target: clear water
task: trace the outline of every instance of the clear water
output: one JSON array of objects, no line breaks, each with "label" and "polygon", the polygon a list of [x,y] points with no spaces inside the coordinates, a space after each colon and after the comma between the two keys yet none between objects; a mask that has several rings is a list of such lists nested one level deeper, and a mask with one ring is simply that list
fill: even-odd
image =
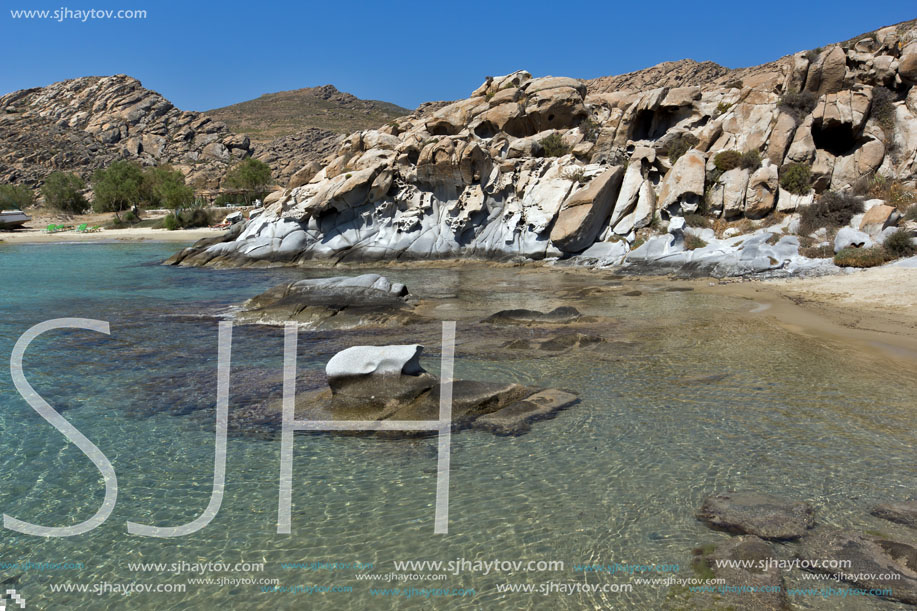
[{"label": "clear water", "polygon": [[[166,541],[127,535],[126,521],[167,526],[194,520],[209,500],[212,477],[217,318],[232,306],[286,279],[334,273],[329,270],[197,270],[156,265],[175,250],[174,244],[0,245],[3,275],[0,304],[0,511],[44,525],[69,525],[91,517],[103,497],[102,479],[87,458],[34,412],[15,392],[6,363],[15,341],[31,325],[55,317],[86,317],[110,321],[111,337],[80,331],[48,333],[34,343],[25,358],[25,373],[36,390],[102,449],[117,470],[119,503],[107,522],[88,535],[48,540],[2,531],[2,563],[83,563],[84,568],[68,570],[2,569],[0,577],[37,609],[346,609],[431,608],[442,609],[659,609],[668,606],[666,587],[639,585],[627,594],[497,594],[497,584],[631,583],[629,577],[576,573],[574,563],[680,564],[679,577],[691,577],[691,548],[729,537],[706,528],[692,517],[705,494],[730,489],[757,489],[812,502],[820,524],[908,536],[907,530],[867,515],[871,504],[909,497],[916,485],[914,414],[917,380],[842,347],[794,335],[749,314],[750,302],[668,290],[667,281],[643,282],[639,298],[611,291],[577,301],[583,313],[612,316],[610,345],[600,355],[505,359],[461,353],[480,315],[508,307],[546,308],[583,286],[614,285],[608,275],[499,269],[393,269],[385,272],[421,295],[443,298],[437,314],[460,320],[455,374],[460,378],[511,381],[576,390],[583,402],[517,439],[467,431],[453,437],[449,535],[433,536],[436,453],[435,439],[405,441],[296,435],[292,535],[276,535],[280,441],[270,435],[232,435],[229,441],[226,494],[220,512],[208,527],[191,536]],[[281,562],[373,562],[372,573],[391,573],[397,560],[560,560],[564,571],[449,575],[448,581],[372,582],[356,580],[357,570],[284,569]],[[279,393],[282,331],[260,326],[235,328],[231,411]],[[300,340],[300,387],[321,385],[321,367],[349,338],[303,331]],[[185,593],[52,593],[51,585],[118,583],[186,584]],[[130,569],[136,563],[265,563],[264,571],[214,572],[203,575]],[[281,586],[344,586],[351,592],[264,593],[260,584],[188,584],[197,578],[278,579]],[[476,596],[405,599],[371,595],[370,588],[473,588]],[[892,609],[899,605],[872,599],[846,601],[794,599],[797,608]],[[403,343],[417,340],[407,328],[388,338]],[[426,368],[437,371],[436,347],[431,343]]]}]

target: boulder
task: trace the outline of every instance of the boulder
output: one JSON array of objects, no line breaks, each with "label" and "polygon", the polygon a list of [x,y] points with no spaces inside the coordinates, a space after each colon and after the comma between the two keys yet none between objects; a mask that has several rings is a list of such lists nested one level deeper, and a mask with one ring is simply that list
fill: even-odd
[{"label": "boulder", "polygon": [[857,248],[869,248],[875,244],[868,234],[854,229],[850,227],[844,227],[840,229],[835,237],[834,246],[834,252],[836,253],[843,249],[852,247]]},{"label": "boulder", "polygon": [[864,215],[859,226],[860,231],[865,232],[871,235],[876,235],[886,228],[896,225],[901,215],[895,207],[882,204],[871,207]]},{"label": "boulder", "polygon": [[311,181],[314,176],[321,170],[321,165],[315,161],[311,161],[292,175],[288,184],[288,188],[291,189],[304,185]]},{"label": "boulder", "polygon": [[862,535],[835,530],[825,530],[803,540],[798,556],[801,561],[807,561],[809,571],[829,575],[839,580],[853,584],[861,588],[888,591],[882,598],[917,605],[917,548],[910,544],[886,539],[867,537]]},{"label": "boulder", "polygon": [[676,204],[681,204],[683,209],[687,206],[697,206],[704,196],[705,176],[705,159],[703,153],[692,149],[680,156],[664,178],[657,200],[660,209],[667,209]]},{"label": "boulder", "polygon": [[714,529],[740,534],[749,534],[771,540],[788,540],[797,539],[805,534],[814,524],[814,510],[805,502],[791,501],[765,494],[754,492],[731,492],[707,497],[695,516]]},{"label": "boulder", "polygon": [[877,517],[908,526],[912,528],[917,528],[917,500],[908,500],[910,501],[888,503],[875,506],[871,511],[871,514]]},{"label": "boulder", "polygon": [[355,346],[338,353],[326,364],[326,374],[332,394],[331,410],[355,409],[380,413],[397,410],[403,403],[412,401],[435,385],[438,381],[420,366],[419,358],[424,346],[416,345],[391,345],[387,346]]},{"label": "boulder", "polygon": [[766,162],[750,176],[745,197],[745,217],[752,219],[759,219],[769,214],[775,207],[779,185],[777,167]]},{"label": "boulder", "polygon": [[917,83],[917,41],[910,42],[902,49],[900,57],[898,59],[898,73],[902,80],[912,84]]},{"label": "boulder", "polygon": [[550,239],[553,245],[566,252],[579,252],[591,245],[602,230],[615,202],[623,178],[624,168],[620,166],[613,166],[594,179],[585,187],[571,194],[563,204],[550,234]]},{"label": "boulder", "polygon": [[739,218],[744,214],[746,194],[750,175],[748,169],[735,168],[723,174],[714,189],[713,197],[717,198],[717,193],[721,194],[723,216],[727,219]]}]

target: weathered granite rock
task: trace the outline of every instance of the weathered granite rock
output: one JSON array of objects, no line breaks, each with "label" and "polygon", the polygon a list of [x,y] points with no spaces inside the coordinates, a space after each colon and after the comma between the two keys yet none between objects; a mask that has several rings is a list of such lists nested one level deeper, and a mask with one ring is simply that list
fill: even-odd
[{"label": "weathered granite rock", "polygon": [[908,501],[898,502],[882,504],[878,505],[871,510],[871,514],[877,517],[908,526],[912,528],[917,528],[917,500],[910,500]]},{"label": "weathered granite rock", "polygon": [[868,234],[853,229],[849,227],[842,227],[835,236],[834,245],[835,254],[845,248],[853,247],[856,248],[869,248],[875,244]]},{"label": "weathered granite rock", "polygon": [[596,178],[586,187],[575,192],[566,200],[560,210],[550,236],[553,245],[567,252],[579,252],[590,246],[603,228],[603,224],[608,218],[617,197],[624,173],[623,167],[612,167]]},{"label": "weathered granite rock", "polygon": [[392,345],[388,346],[355,346],[338,353],[326,364],[326,373],[332,393],[331,410],[356,409],[363,412],[390,413],[428,391],[437,383],[437,379],[429,374],[420,366],[419,359],[423,347],[419,345]]},{"label": "weathered granite rock", "polygon": [[[807,570],[828,575],[865,589],[888,590],[890,594],[879,596],[917,606],[917,547],[907,543],[870,537],[836,530],[826,530],[804,538],[798,558],[809,563]],[[843,568],[828,568],[836,561],[850,562]]]},{"label": "weathered granite rock", "polygon": [[814,524],[814,511],[807,503],[790,501],[769,495],[755,492],[732,492],[707,497],[695,516],[712,528],[734,533],[755,535],[764,539],[775,540],[788,540],[797,539],[805,534]]}]

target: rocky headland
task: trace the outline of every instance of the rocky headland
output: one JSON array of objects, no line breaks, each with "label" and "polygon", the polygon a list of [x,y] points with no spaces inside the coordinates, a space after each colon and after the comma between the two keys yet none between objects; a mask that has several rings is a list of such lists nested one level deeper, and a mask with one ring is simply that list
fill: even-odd
[{"label": "rocky headland", "polygon": [[535,77],[524,71],[488,79],[465,100],[431,106],[378,128],[352,133],[323,164],[312,164],[297,173],[297,184],[270,196],[267,210],[231,241],[185,250],[170,261],[185,265],[235,266],[257,264],[295,264],[314,259],[353,263],[445,259],[533,260],[719,276],[836,271],[830,259],[803,257],[799,247],[836,250],[878,242],[904,223],[896,207],[879,198],[868,198],[843,235],[801,231],[799,214],[826,193],[848,193],[869,180],[885,180],[913,186],[917,154],[917,27],[910,21],[814,51],[802,52],[759,67],[731,71],[693,62],[662,65],[648,71],[586,82],[566,77]]}]

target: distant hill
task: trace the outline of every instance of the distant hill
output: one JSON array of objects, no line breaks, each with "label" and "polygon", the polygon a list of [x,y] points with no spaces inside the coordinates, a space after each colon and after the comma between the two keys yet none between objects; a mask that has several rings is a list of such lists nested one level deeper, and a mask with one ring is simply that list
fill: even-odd
[{"label": "distant hill", "polygon": [[332,84],[324,86],[265,94],[255,99],[228,106],[207,111],[203,113],[215,120],[224,122],[233,132],[247,135],[254,142],[265,143],[276,138],[293,134],[312,128],[343,134],[359,130],[379,127],[398,117],[410,114],[410,110],[387,102],[360,99],[351,94],[339,91]]}]

